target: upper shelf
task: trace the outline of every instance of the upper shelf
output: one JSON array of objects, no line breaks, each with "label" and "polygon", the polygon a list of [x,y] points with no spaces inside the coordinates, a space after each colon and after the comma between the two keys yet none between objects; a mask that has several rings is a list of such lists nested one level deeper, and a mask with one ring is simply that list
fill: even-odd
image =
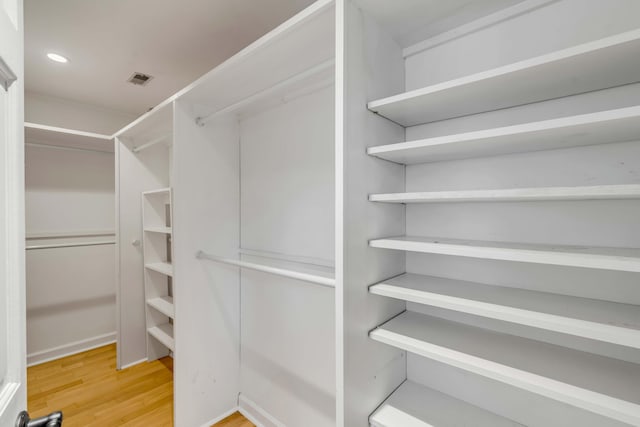
[{"label": "upper shelf", "polygon": [[562,246],[523,244],[500,242],[470,241],[454,239],[444,239],[420,237],[401,236],[389,238],[371,240],[368,244],[372,247],[435,254],[467,257],[494,260],[511,261],[531,263],[619,271],[640,272],[640,249],[628,249],[593,247]]},{"label": "upper shelf", "polygon": [[384,281],[370,287],[370,292],[374,294],[445,309],[581,337],[640,349],[640,307],[632,305],[529,290],[490,285],[408,273]]},{"label": "upper shelf", "polygon": [[533,340],[487,330],[412,312],[405,312],[369,333],[372,339],[457,368],[479,375],[632,425],[640,425],[640,370],[637,364],[605,357]]},{"label": "upper shelf", "polygon": [[640,185],[636,184],[612,185],[568,187],[521,188],[509,189],[472,190],[422,192],[375,194],[369,196],[370,201],[393,203],[441,203],[464,202],[499,202],[532,201],[556,201],[589,200],[632,199],[640,198]]},{"label": "upper shelf", "polygon": [[640,106],[631,107],[572,116],[555,119],[477,131],[372,147],[368,148],[368,154],[387,160],[406,165],[433,162],[482,157],[524,152],[528,152],[600,144],[640,140]]},{"label": "upper shelf", "polygon": [[369,102],[368,106],[370,110],[404,126],[409,126],[520,105],[632,83],[640,81],[640,76],[637,72],[640,67],[640,29],[623,33],[475,74],[436,84],[397,95]]},{"label": "upper shelf", "polygon": [[405,381],[369,418],[370,426],[375,427],[396,427],[463,426],[486,427],[514,427],[522,425],[460,400],[410,381]]},{"label": "upper shelf", "polygon": [[86,149],[110,153],[114,153],[114,145],[111,136],[89,132],[71,129],[61,128],[33,123],[24,122],[25,134],[25,143],[32,143],[50,145],[60,147]]}]

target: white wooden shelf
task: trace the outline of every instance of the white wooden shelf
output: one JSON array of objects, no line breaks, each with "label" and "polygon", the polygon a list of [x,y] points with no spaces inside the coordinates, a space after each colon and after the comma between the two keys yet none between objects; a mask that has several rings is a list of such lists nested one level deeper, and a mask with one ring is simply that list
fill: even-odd
[{"label": "white wooden shelf", "polygon": [[170,194],[171,190],[170,188],[162,188],[160,189],[159,189],[147,191],[142,192],[142,194],[146,196],[153,195],[158,195],[165,196]]},{"label": "white wooden shelf", "polygon": [[632,83],[640,81],[637,71],[640,67],[640,30],[633,30],[515,63],[370,102],[368,109],[404,126],[408,126],[504,108]]},{"label": "white wooden shelf", "polygon": [[146,227],[145,226],[144,231],[154,233],[167,234],[171,234],[172,232],[172,228],[170,227]]},{"label": "white wooden shelf", "polygon": [[640,425],[640,365],[514,336],[494,332],[412,312],[405,312],[369,333],[372,339],[433,360],[568,404],[630,425]]},{"label": "white wooden shelf", "polygon": [[171,351],[174,351],[173,326],[168,323],[149,328],[148,333]]},{"label": "white wooden shelf", "polygon": [[174,311],[173,298],[168,296],[164,296],[160,297],[154,298],[147,300],[147,304],[161,313],[173,319],[174,317]]},{"label": "white wooden shelf", "polygon": [[375,194],[369,196],[369,201],[392,203],[440,203],[463,202],[503,202],[526,201],[560,201],[583,200],[630,199],[640,198],[640,184],[628,184],[626,185],[611,185],[568,187],[523,188],[505,189],[477,190],[447,191]]},{"label": "white wooden shelf", "polygon": [[145,268],[158,272],[167,276],[172,277],[173,275],[173,268],[171,264],[164,262],[156,262],[154,263],[149,263],[145,264]]},{"label": "white wooden shelf", "polygon": [[563,266],[631,272],[640,272],[640,249],[629,249],[589,247],[539,245],[463,240],[403,236],[397,237],[371,240],[368,244],[372,247],[426,253],[477,258]]},{"label": "white wooden shelf", "polygon": [[425,139],[372,147],[368,148],[368,154],[387,160],[403,164],[414,164],[500,155],[513,153],[537,151],[600,144],[640,140],[640,106],[631,107],[529,123]]},{"label": "white wooden shelf", "polygon": [[463,426],[486,427],[514,427],[522,425],[460,400],[410,381],[405,381],[369,418],[370,425],[374,427],[420,427]]},{"label": "white wooden shelf", "polygon": [[374,294],[426,305],[567,334],[640,349],[640,307],[632,305],[519,289],[413,274],[403,274],[370,287],[370,292]]}]

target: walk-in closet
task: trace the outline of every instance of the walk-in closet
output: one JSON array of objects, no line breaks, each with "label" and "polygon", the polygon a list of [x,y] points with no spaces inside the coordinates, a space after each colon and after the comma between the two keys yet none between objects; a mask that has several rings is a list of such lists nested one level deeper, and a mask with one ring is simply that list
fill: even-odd
[{"label": "walk-in closet", "polygon": [[[26,176],[27,350],[31,378],[39,380],[33,411],[62,409],[76,416],[70,425],[174,425],[178,427],[232,426],[343,427],[609,427],[640,426],[640,4],[635,0],[461,0],[441,1],[327,0],[290,2],[274,1],[286,16],[236,49],[140,115],[114,114],[93,132],[82,126],[36,123],[47,100],[30,94],[25,127]],[[82,415],[48,382],[44,362],[90,371],[114,403],[135,402],[113,413],[104,401]],[[105,372],[87,367],[77,353],[88,352],[89,358],[105,360]],[[261,2],[237,24],[257,22],[268,5]],[[135,72],[136,85],[153,85],[155,77]],[[130,387],[123,393],[115,386],[126,381]],[[60,112],[74,110],[62,102]]]}]

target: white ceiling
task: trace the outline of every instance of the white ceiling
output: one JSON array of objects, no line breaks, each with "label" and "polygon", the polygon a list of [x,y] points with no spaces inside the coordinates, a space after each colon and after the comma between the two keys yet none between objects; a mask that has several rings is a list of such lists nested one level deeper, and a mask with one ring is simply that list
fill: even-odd
[{"label": "white ceiling", "polygon": [[[68,99],[136,115],[140,115],[187,85],[253,41],[310,4],[313,0],[25,0],[25,78],[27,91]],[[517,3],[522,0],[356,0],[385,26],[403,47]],[[131,85],[127,80],[135,71],[150,74],[155,78],[145,87]],[[46,52],[57,52],[69,58],[69,64],[59,64],[47,59]]]},{"label": "white ceiling", "polygon": [[[139,115],[187,85],[233,54],[310,4],[312,0],[25,0],[25,81],[27,90]],[[126,81],[134,71],[153,75],[154,79],[145,87],[135,86]],[[56,52],[69,58],[69,64],[58,64],[46,58],[46,52]]]}]

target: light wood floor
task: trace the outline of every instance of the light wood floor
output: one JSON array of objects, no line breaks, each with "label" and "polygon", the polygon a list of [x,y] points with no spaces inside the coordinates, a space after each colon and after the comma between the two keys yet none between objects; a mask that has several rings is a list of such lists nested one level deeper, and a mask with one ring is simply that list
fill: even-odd
[{"label": "light wood floor", "polygon": [[[32,418],[44,415],[57,410],[62,410],[64,415],[64,427],[110,426],[120,426],[171,427],[173,418],[173,360],[169,357],[148,363],[143,363],[121,371],[116,370],[116,352],[114,344],[28,368],[27,378],[28,409]],[[241,415],[236,413],[215,425],[226,427],[254,427]]]}]

